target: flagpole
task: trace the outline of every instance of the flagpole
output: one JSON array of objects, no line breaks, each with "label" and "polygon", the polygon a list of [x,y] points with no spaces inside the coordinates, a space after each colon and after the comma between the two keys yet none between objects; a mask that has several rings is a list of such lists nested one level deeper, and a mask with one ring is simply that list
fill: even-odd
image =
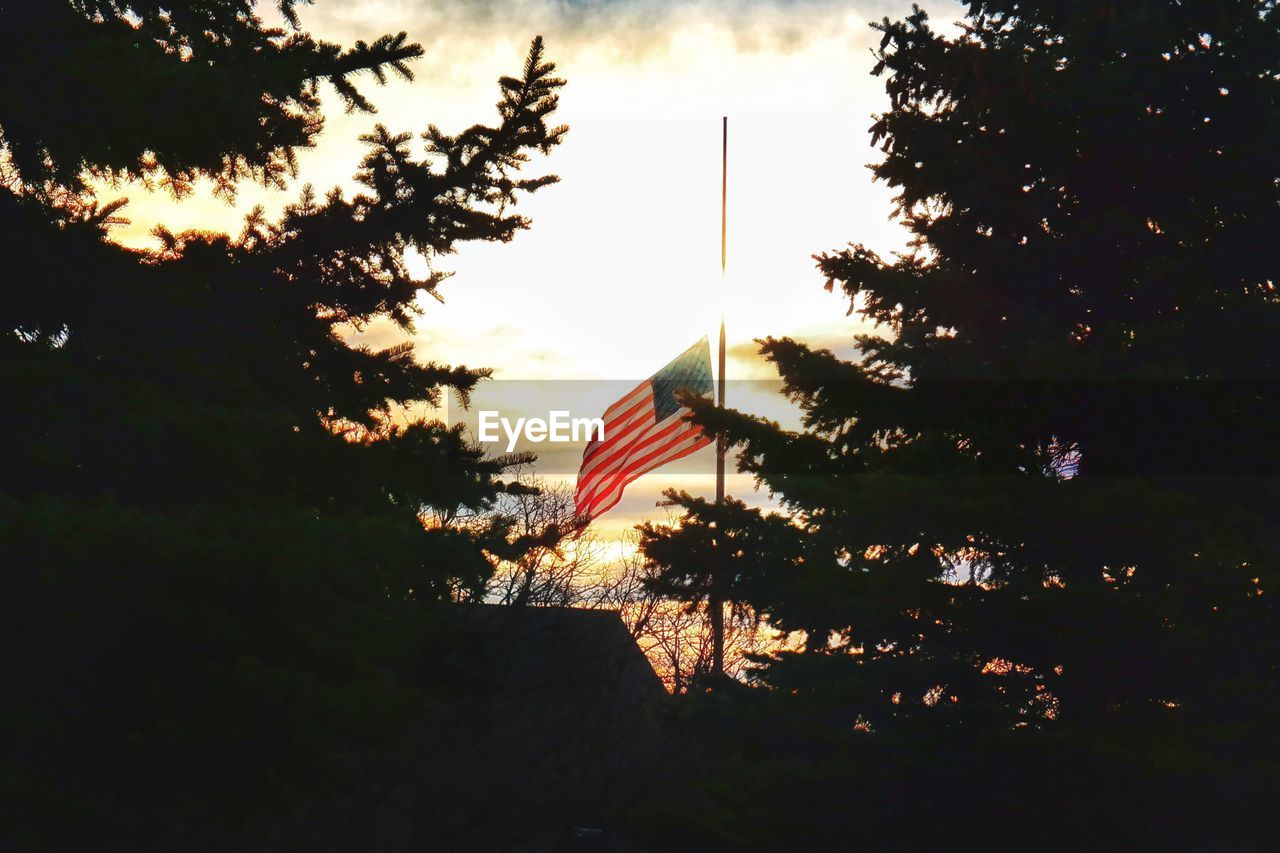
[{"label": "flagpole", "polygon": [[[719,407],[724,408],[725,397],[726,330],[723,300],[725,290],[726,274],[727,242],[727,116],[723,116],[722,121],[722,202],[721,232],[722,314],[719,335],[718,372],[718,390],[717,403]],[[722,502],[724,498],[724,467],[725,449],[723,439],[717,439],[717,479],[716,488],[717,502]]]},{"label": "flagpole", "polygon": [[[726,365],[726,336],[724,306],[723,302],[725,293],[727,244],[727,115],[722,120],[722,172],[721,265],[722,281],[721,290],[722,314],[719,332],[717,406],[722,409],[725,405]],[[722,676],[724,671],[724,604],[721,584],[723,579],[716,577],[713,569],[712,586],[709,603],[713,650],[712,672],[713,676]],[[725,496],[725,442],[722,436],[716,439],[716,503],[723,504]]]}]

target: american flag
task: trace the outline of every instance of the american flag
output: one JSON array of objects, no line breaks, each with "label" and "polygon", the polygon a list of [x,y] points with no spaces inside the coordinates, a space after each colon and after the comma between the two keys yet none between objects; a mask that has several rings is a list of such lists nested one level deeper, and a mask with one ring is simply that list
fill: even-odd
[{"label": "american flag", "polygon": [[575,502],[577,515],[584,520],[599,516],[618,503],[627,484],[662,465],[690,454],[712,443],[697,426],[684,418],[691,411],[676,401],[676,391],[687,390],[699,396],[711,396],[712,384],[709,343],[705,337],[608,408],[603,416],[603,439],[597,438],[586,446],[577,480]]}]

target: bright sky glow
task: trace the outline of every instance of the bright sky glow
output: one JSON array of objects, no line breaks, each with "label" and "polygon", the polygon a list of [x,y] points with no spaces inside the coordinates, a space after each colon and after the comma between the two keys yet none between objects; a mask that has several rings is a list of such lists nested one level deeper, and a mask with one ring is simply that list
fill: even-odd
[{"label": "bright sky glow", "polygon": [[[847,316],[844,298],[825,292],[811,255],[859,241],[884,254],[905,248],[905,231],[891,220],[891,191],[872,182],[865,165],[879,159],[866,134],[872,114],[887,108],[882,80],[869,76],[877,36],[867,22],[909,13],[909,2],[804,0],[729,3],[662,0],[505,0],[468,4],[421,0],[322,0],[300,10],[304,27],[321,37],[346,44],[403,29],[428,50],[412,83],[363,81],[362,90],[380,109],[376,116],[342,114],[336,98],[318,147],[300,153],[298,180],[285,193],[245,185],[234,207],[214,198],[207,187],[179,203],[128,184],[102,196],[127,195],[130,223],[115,238],[132,246],[152,245],[151,228],[239,231],[244,214],[258,203],[271,215],[296,197],[303,183],[349,187],[363,149],[356,138],[379,120],[393,131],[420,132],[433,122],[449,133],[494,117],[498,75],[517,73],[532,36],[541,33],[566,85],[557,119],[572,127],[564,144],[532,169],[558,173],[563,180],[521,205],[534,224],[511,244],[468,246],[441,265],[457,274],[442,286],[443,306],[428,298],[414,338],[424,359],[494,369],[500,379],[644,379],[704,334],[714,342],[722,310],[728,320],[730,379],[771,376],[755,354],[754,337],[788,335],[851,355],[852,336],[867,327]],[[714,455],[708,448],[668,473],[651,474],[629,487],[626,499],[598,524],[603,538],[615,537],[640,519],[665,517],[654,501],[668,485],[707,495],[713,490]],[[721,115],[729,115],[728,276],[722,284],[719,268]],[[774,400],[729,400],[729,405],[779,418],[787,414]],[[960,17],[959,3],[926,3],[939,28]],[[729,493],[760,501],[746,478],[730,477]],[[401,336],[393,327],[375,327],[371,343],[387,345]]]}]

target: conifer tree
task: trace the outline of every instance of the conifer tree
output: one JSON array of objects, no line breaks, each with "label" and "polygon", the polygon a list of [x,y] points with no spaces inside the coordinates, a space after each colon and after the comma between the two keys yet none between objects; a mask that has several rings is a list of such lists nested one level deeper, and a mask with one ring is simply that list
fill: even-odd
[{"label": "conifer tree", "polygon": [[[352,78],[402,74],[422,51],[402,34],[346,49],[310,38],[284,0],[287,30],[267,28],[249,0],[72,0],[5,5],[0,44],[0,253],[4,258],[0,383],[5,397],[5,439],[0,445],[1,620],[15,666],[4,680],[3,798],[25,808],[0,834],[19,847],[271,848],[320,827],[323,845],[343,846],[335,822],[357,831],[360,812],[400,782],[382,761],[398,749],[411,717],[423,726],[444,697],[440,603],[483,590],[494,563],[528,547],[501,524],[462,527],[448,523],[459,511],[489,508],[504,487],[499,477],[516,459],[488,458],[453,427],[400,415],[449,393],[466,394],[487,371],[420,361],[409,344],[377,350],[351,342],[353,334],[377,319],[391,319],[407,332],[446,274],[440,260],[466,241],[509,241],[531,223],[512,206],[557,178],[522,172],[532,155],[549,153],[566,131],[550,122],[561,84],[536,38],[520,75],[500,78],[496,120],[451,135],[431,125],[419,141],[380,125],[368,135],[356,193],[305,191],[277,222],[253,213],[239,235],[160,232],[162,249],[136,253],[107,239],[121,206],[99,202],[89,189],[90,178],[137,177],[181,195],[203,176],[229,194],[243,180],[283,183],[292,173],[295,150],[313,143],[322,126],[319,82],[331,82],[349,109],[372,110]],[[404,264],[410,248],[427,258],[433,273],[417,281]]]},{"label": "conifer tree", "polygon": [[[719,503],[692,496],[686,492],[670,490],[664,496],[672,504],[685,510],[675,525],[644,523],[637,528],[639,550],[650,573],[643,584],[650,593],[684,604],[688,613],[706,613],[713,649],[708,671],[697,675],[724,676],[723,663],[718,668],[714,648],[719,644],[722,662],[725,623],[723,610],[718,623],[710,609],[717,606],[729,609],[729,622],[756,627],[760,618],[772,616],[778,629],[791,630],[795,627],[772,610],[773,598],[769,585],[780,575],[779,566],[803,563],[803,541],[800,531],[778,515],[766,515],[730,497]],[[718,640],[714,635],[717,630],[723,633]]]},{"label": "conifer tree", "polygon": [[[1272,2],[1014,2],[974,0],[956,36],[940,35],[918,8],[903,21],[883,21],[875,74],[884,76],[890,104],[869,131],[884,153],[873,174],[896,189],[899,215],[915,239],[909,253],[885,259],[859,244],[817,257],[819,270],[878,330],[859,338],[854,362],[786,338],[762,342],[806,420],[800,432],[691,400],[700,420],[741,448],[742,467],[779,498],[790,521],[807,536],[806,559],[773,561],[767,599],[746,600],[827,640],[776,658],[759,674],[797,729],[827,731],[825,781],[909,733],[883,771],[889,781],[909,765],[925,767],[914,784],[992,785],[1029,822],[1064,819],[1076,833],[1113,818],[1140,839],[1144,807],[1168,816],[1166,841],[1188,841],[1171,828],[1192,817],[1238,841],[1259,829],[1244,816],[1256,790],[1275,790],[1273,709],[1278,699],[1275,607],[1277,460],[1280,259],[1270,236],[1280,227],[1280,182],[1273,153],[1280,142],[1280,12]],[[834,815],[787,800],[797,814],[733,812],[752,825],[769,819],[813,833]],[[1018,785],[1010,750],[1027,750],[1046,771],[1040,791]],[[907,849],[941,840],[922,828],[900,840]],[[1080,820],[1053,811],[1074,797]],[[929,765],[929,752],[950,757],[952,769]],[[862,736],[867,752],[832,746]]]}]

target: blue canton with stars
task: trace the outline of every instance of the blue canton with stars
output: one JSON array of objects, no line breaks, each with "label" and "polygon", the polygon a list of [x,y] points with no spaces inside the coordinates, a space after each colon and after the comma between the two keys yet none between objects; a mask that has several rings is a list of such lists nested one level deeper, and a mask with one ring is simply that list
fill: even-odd
[{"label": "blue canton with stars", "polygon": [[682,408],[676,399],[676,392],[687,389],[698,396],[710,396],[712,391],[712,379],[708,341],[705,337],[656,373],[650,380],[653,387],[653,397],[656,422],[660,422]]}]

